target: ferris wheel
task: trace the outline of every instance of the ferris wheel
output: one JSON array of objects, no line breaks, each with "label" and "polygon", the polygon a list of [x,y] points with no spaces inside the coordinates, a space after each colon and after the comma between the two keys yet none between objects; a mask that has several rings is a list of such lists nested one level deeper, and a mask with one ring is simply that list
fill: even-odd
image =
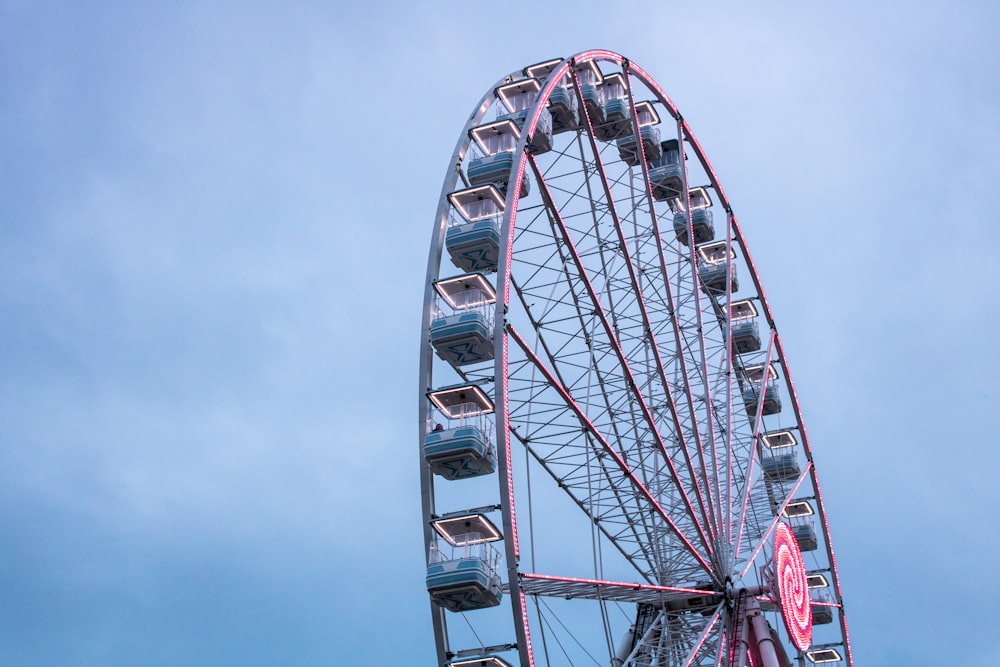
[{"label": "ferris wheel", "polygon": [[811,449],[783,348],[747,245],[724,191],[687,123],[657,83],[636,64],[611,51],[590,51],[525,67],[497,81],[478,102],[460,136],[442,190],[430,249],[421,339],[419,432],[427,585],[439,666],[609,665],[613,666],[853,664],[836,562]]}]

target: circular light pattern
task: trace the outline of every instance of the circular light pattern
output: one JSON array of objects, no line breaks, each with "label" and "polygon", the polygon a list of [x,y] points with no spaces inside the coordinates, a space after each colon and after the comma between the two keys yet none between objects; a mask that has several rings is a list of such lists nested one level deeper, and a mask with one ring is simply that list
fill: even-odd
[{"label": "circular light pattern", "polygon": [[812,612],[805,567],[801,551],[790,527],[783,522],[779,522],[775,533],[774,544],[774,570],[777,582],[777,593],[779,598],[784,624],[793,643],[799,650],[805,650],[810,646],[812,639]]}]

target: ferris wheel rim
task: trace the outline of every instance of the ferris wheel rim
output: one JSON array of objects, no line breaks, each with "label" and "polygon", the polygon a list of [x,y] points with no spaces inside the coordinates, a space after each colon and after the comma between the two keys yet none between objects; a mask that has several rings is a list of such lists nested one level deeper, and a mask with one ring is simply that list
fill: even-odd
[{"label": "ferris wheel rim", "polygon": [[[534,160],[524,148],[550,95],[562,76],[578,63],[594,60],[608,60],[636,77],[656,93],[660,103],[675,116],[681,136],[686,139],[710,179],[728,217],[726,224],[733,241],[738,244],[747,264],[766,319],[772,331],[772,345],[783,364],[787,391],[791,399],[809,461],[796,487],[808,478],[814,489],[837,598],[841,601],[841,618],[847,662],[852,662],[839,582],[825,512],[798,401],[771,312],[750,253],[728,201],[708,160],[687,124],[670,100],[654,80],[636,65],[619,54],[609,51],[596,50],[582,52],[562,61],[549,73],[526,121],[527,131],[523,132],[515,151],[516,158],[512,171],[516,174],[506,192],[497,275],[497,301],[494,363],[497,410],[496,433],[497,445],[503,452],[498,461],[498,474],[501,480],[505,543],[507,553],[508,585],[513,608],[523,621],[515,624],[518,634],[518,647],[523,664],[534,664],[524,592],[520,589],[520,577],[525,574],[519,567],[520,555],[512,473],[508,381],[508,357],[510,340],[519,341],[517,330],[503,320],[510,303],[511,265],[521,184],[528,169],[538,170]],[[519,73],[515,72],[502,78],[485,93],[463,130],[455,149],[439,202],[436,225],[429,258],[423,320],[421,374],[425,392],[430,389],[430,372],[427,351],[433,277],[438,274],[444,247],[444,232],[448,211],[447,194],[453,190],[461,175],[459,165],[470,145],[469,132],[485,115],[490,105],[493,90]],[[422,492],[425,516],[433,515],[433,477],[422,467]],[[428,409],[422,401],[420,416],[421,427],[427,420]],[[447,656],[441,653],[439,640],[439,663],[446,664]],[[425,524],[425,542],[430,534],[430,526]],[[439,623],[435,621],[435,635],[440,635]],[[720,619],[713,617],[709,630]]]}]

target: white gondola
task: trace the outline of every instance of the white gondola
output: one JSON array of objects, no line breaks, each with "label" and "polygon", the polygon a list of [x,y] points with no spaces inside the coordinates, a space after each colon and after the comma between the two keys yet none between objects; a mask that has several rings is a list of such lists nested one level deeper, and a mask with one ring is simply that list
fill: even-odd
[{"label": "white gondola", "polygon": [[[639,127],[639,135],[642,146],[642,154],[647,162],[654,162],[661,157],[660,132],[657,126],[660,121],[653,105],[646,101],[635,104]],[[640,154],[637,149],[636,133],[632,133],[628,136],[617,139],[619,157],[632,167],[638,166],[640,162]]]},{"label": "white gondola", "polygon": [[491,474],[495,471],[497,463],[497,453],[491,436],[493,424],[488,415],[493,411],[492,401],[475,385],[463,385],[445,388],[427,394],[437,409],[434,413],[435,419],[429,421],[423,443],[424,457],[433,473],[449,480],[459,480]]},{"label": "white gondola", "polygon": [[431,541],[426,580],[427,588],[431,598],[436,604],[452,612],[463,612],[498,606],[502,599],[502,584],[498,574],[499,552],[489,543],[490,539],[479,533],[471,532],[466,534],[444,536]]},{"label": "white gondola", "polygon": [[832,595],[827,590],[819,589],[811,589],[810,593],[813,621],[813,625],[822,625],[832,623],[833,619],[833,609],[829,605],[833,603]]},{"label": "white gondola", "polygon": [[446,231],[445,246],[454,264],[465,271],[496,272],[499,250],[499,222],[504,210],[504,199],[502,194],[494,185],[482,185],[450,193],[448,198],[455,215],[449,216],[449,225]]},{"label": "white gondola", "polygon": [[[578,105],[570,78],[567,74],[550,95],[547,108],[551,117],[552,134],[558,134],[576,129],[579,125],[577,115]],[[533,78],[544,81],[555,67],[562,63],[562,59],[553,59],[526,67],[523,71],[526,77]]]},{"label": "white gondola", "polygon": [[762,415],[771,415],[780,412],[782,408],[781,400],[776,382],[770,381],[764,384],[758,383],[749,383],[749,385],[742,393],[743,401],[747,414],[752,417],[756,416],[757,408],[761,391],[764,390],[764,398],[762,408]]},{"label": "white gondola", "polygon": [[760,350],[761,346],[761,341],[758,324],[756,319],[746,318],[739,320],[733,321],[731,325],[733,348],[734,352],[742,354]]},{"label": "white gondola", "polygon": [[729,279],[729,288],[731,292],[737,292],[739,285],[735,265],[729,265],[724,264],[712,264],[699,266],[698,273],[702,289],[707,293],[712,294],[724,293],[727,288],[726,278],[728,273]]},{"label": "white gondola", "polygon": [[761,350],[761,339],[757,319],[757,311],[752,301],[748,300],[734,301],[730,307],[732,346],[734,353],[743,354]]},{"label": "white gondola", "polygon": [[591,60],[577,67],[576,77],[580,87],[579,94],[583,101],[583,107],[579,109],[579,125],[586,127],[588,117],[592,127],[596,128],[604,123],[604,111],[599,87],[603,80],[603,76],[596,64]]},{"label": "white gondola", "polygon": [[[477,148],[476,154],[469,162],[466,169],[467,178],[470,185],[480,185],[491,184],[505,194],[514,162],[514,151],[520,136],[520,128],[514,120],[506,118],[470,129],[470,137],[475,140]],[[526,196],[528,192],[528,179],[523,179],[520,196]]]},{"label": "white gondola", "polygon": [[[695,243],[698,244],[710,241],[714,238],[714,228],[712,211],[705,209],[695,209],[690,216],[690,222],[693,232]],[[679,213],[674,216],[673,225],[676,237],[684,245],[688,245],[688,215],[684,213]]]},{"label": "white gondola", "polygon": [[497,461],[495,449],[487,432],[475,426],[460,426],[456,428],[433,430],[424,437],[424,455],[433,473],[449,480],[458,480],[491,474],[495,471]]},{"label": "white gondola", "polygon": [[673,225],[676,237],[683,245],[688,245],[688,221],[687,208],[689,202],[691,211],[690,220],[696,245],[706,243],[714,239],[714,228],[712,211],[710,209],[712,202],[707,190],[703,187],[689,189],[688,198],[678,197],[669,200],[671,209],[674,214]]},{"label": "white gondola", "polygon": [[[467,169],[467,177],[470,184],[475,185],[490,184],[496,186],[505,196],[514,161],[513,152],[506,151],[492,155],[480,156],[470,160]],[[522,197],[527,196],[529,190],[528,179],[523,179],[520,195]]]},{"label": "white gondola", "polygon": [[656,200],[662,201],[677,197],[683,190],[679,147],[677,139],[672,139],[661,142],[661,155],[659,159],[651,162],[651,167],[649,171],[649,179],[653,195]]},{"label": "white gondola", "polygon": [[[739,286],[735,262],[727,261],[726,256],[726,241],[698,245],[698,275],[702,290],[708,294],[716,294],[724,293],[727,288],[727,275],[728,277],[728,289],[732,292],[738,291]],[[735,259],[735,252],[731,251],[730,258]]]},{"label": "white gondola", "polygon": [[493,319],[496,297],[492,286],[482,273],[472,273],[435,281],[434,287],[439,296],[436,312],[431,324],[430,341],[439,357],[456,368],[493,359]]},{"label": "white gondola", "polygon": [[557,134],[574,130],[579,126],[578,119],[578,102],[573,92],[568,86],[560,86],[554,89],[549,99],[549,109],[552,121],[552,133]]},{"label": "white gondola", "polygon": [[818,548],[817,536],[814,521],[810,520],[797,520],[791,527],[793,535],[798,543],[800,550],[804,552],[813,551]]},{"label": "white gondola", "polygon": [[[527,114],[541,89],[541,82],[536,78],[527,78],[500,86],[495,91],[496,95],[507,109],[507,113],[498,116],[497,121],[511,120],[523,131]],[[552,148],[553,121],[551,113],[548,108],[541,110],[538,120],[526,143],[526,149],[529,153],[538,154],[548,152]]]},{"label": "white gondola", "polygon": [[492,333],[492,324],[479,310],[470,310],[450,315],[445,315],[435,318],[431,326],[431,342],[439,356],[456,368],[489,360],[493,358]]},{"label": "white gondola", "polygon": [[[782,408],[782,404],[777,381],[779,376],[774,364],[769,364],[765,373],[764,364],[746,366],[741,369],[746,381],[746,386],[742,393],[744,403],[748,416],[755,417],[760,395],[764,393],[762,409],[763,415],[771,415],[780,412]],[[770,443],[774,441],[768,439],[772,436],[764,435],[764,442],[770,447],[774,447]],[[785,432],[794,444],[794,438],[790,433]]]},{"label": "white gondola", "polygon": [[770,481],[779,481],[784,482],[796,480],[800,474],[800,470],[797,457],[794,452],[791,451],[778,454],[769,454],[762,457],[761,464],[762,470],[765,478]]},{"label": "white gondola", "polygon": [[599,91],[604,115],[603,121],[599,124],[592,123],[594,127],[595,137],[602,141],[611,141],[617,138],[632,134],[632,116],[627,97],[626,85],[623,75],[618,72],[605,78]]}]

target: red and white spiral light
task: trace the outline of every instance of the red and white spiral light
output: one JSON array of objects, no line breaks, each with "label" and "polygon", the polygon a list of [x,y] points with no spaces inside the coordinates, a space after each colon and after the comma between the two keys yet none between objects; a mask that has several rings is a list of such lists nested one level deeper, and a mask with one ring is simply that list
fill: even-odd
[{"label": "red and white spiral light", "polygon": [[775,532],[773,558],[774,570],[777,586],[777,592],[784,622],[790,638],[797,648],[804,651],[812,644],[812,612],[806,571],[801,551],[792,531],[787,524],[780,522]]}]

